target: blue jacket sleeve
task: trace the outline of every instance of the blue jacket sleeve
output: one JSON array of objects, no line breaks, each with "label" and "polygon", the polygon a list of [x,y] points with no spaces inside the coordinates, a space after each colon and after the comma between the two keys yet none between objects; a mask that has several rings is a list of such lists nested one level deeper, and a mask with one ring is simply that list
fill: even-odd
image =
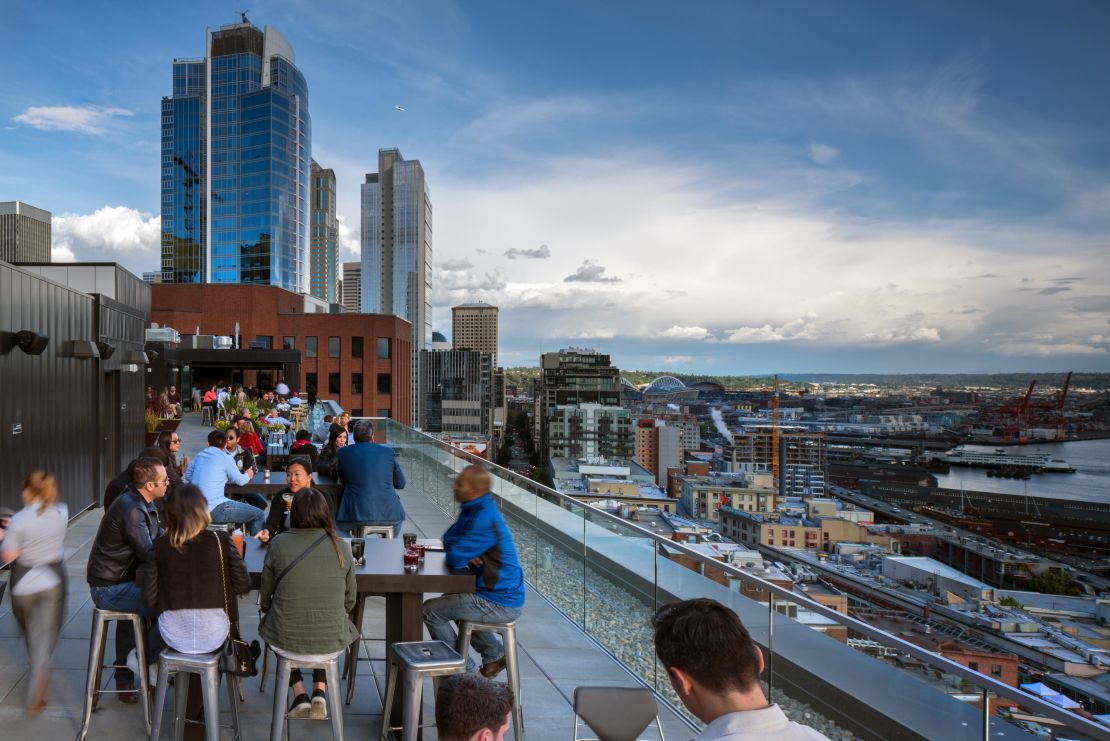
[{"label": "blue jacket sleeve", "polygon": [[396,457],[396,453],[394,451],[393,458],[393,480],[394,488],[399,490],[404,488],[406,484],[406,480],[402,469]]},{"label": "blue jacket sleeve", "polygon": [[467,521],[456,523],[444,536],[446,563],[450,569],[465,569],[470,561],[491,549],[497,542],[497,534],[489,518],[480,513]]}]

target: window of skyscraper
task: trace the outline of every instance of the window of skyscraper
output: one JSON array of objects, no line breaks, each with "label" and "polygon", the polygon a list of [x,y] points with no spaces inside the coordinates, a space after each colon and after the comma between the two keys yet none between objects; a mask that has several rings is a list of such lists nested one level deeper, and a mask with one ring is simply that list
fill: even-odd
[{"label": "window of skyscraper", "polygon": [[272,336],[266,336],[258,335],[251,344],[252,348],[263,349],[272,349],[273,341]]},{"label": "window of skyscraper", "polygon": [[305,355],[308,358],[313,358],[317,357],[318,338],[315,336],[306,336]]},{"label": "window of skyscraper", "polygon": [[377,340],[377,359],[388,359],[390,356],[390,338],[383,338],[379,337]]},{"label": "window of skyscraper", "polygon": [[337,395],[341,393],[340,384],[340,373],[328,373],[328,390],[329,394]]},{"label": "window of skyscraper", "polygon": [[351,390],[352,394],[363,394],[363,373],[353,373],[351,379]]},{"label": "window of skyscraper", "polygon": [[377,392],[380,394],[391,394],[391,373],[379,373],[377,376]]},{"label": "window of skyscraper", "polygon": [[363,358],[364,342],[364,338],[359,336],[351,337],[351,358]]},{"label": "window of skyscraper", "polygon": [[340,338],[336,336],[332,336],[328,338],[328,354],[329,358],[339,358],[340,356],[341,347]]}]

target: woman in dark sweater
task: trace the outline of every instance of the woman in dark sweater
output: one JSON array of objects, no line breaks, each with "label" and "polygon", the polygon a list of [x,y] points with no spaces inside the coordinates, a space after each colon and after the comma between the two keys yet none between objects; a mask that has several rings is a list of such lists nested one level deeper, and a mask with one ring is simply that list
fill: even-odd
[{"label": "woman in dark sweater", "polygon": [[[145,603],[160,610],[157,627],[163,641],[177,652],[194,654],[209,653],[220,648],[229,635],[230,624],[238,621],[237,597],[250,591],[250,579],[242,558],[226,532],[206,530],[211,521],[204,494],[196,485],[182,485],[167,498],[165,506],[166,532],[154,541],[153,567],[144,574],[143,594]],[[226,579],[226,603],[222,573]]]},{"label": "woman in dark sweater", "polygon": [[[264,544],[275,536],[290,529],[290,514],[294,497],[300,491],[312,488],[311,465],[307,457],[293,457],[286,466],[286,473],[288,486],[273,496],[265,522],[265,528],[254,536]],[[329,504],[335,509],[330,497],[321,493]]]},{"label": "woman in dark sweater", "polygon": [[328,441],[319,454],[317,460],[317,471],[322,475],[332,479],[337,479],[338,451],[342,449],[347,445],[348,437],[348,431],[338,424],[333,423],[329,430]]}]

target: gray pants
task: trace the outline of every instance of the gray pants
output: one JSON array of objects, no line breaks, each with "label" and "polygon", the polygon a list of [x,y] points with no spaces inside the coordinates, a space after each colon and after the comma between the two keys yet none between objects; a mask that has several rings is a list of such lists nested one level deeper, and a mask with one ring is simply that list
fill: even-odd
[{"label": "gray pants", "polygon": [[12,595],[13,613],[25,636],[31,671],[30,675],[28,703],[33,705],[42,701],[47,685],[51,658],[59,636],[62,624],[65,590],[64,584],[60,584],[54,588],[23,596]]}]

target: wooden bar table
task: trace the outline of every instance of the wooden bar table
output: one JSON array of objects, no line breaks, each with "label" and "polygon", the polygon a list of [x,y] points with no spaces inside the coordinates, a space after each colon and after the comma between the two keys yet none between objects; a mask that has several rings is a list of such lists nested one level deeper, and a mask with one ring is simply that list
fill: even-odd
[{"label": "wooden bar table", "polygon": [[[387,643],[402,641],[420,641],[424,639],[423,604],[425,593],[471,593],[476,591],[476,574],[470,570],[450,570],[445,563],[445,552],[426,550],[424,565],[415,573],[405,573],[403,563],[403,543],[401,538],[386,539],[370,537],[365,539],[364,565],[354,567],[358,593],[385,597],[386,605],[385,623]],[[252,588],[259,589],[267,547],[252,538],[247,538],[244,559],[251,578]],[[391,715],[395,726],[401,724],[401,698],[399,692]],[[328,691],[340,691],[338,687]]]}]

